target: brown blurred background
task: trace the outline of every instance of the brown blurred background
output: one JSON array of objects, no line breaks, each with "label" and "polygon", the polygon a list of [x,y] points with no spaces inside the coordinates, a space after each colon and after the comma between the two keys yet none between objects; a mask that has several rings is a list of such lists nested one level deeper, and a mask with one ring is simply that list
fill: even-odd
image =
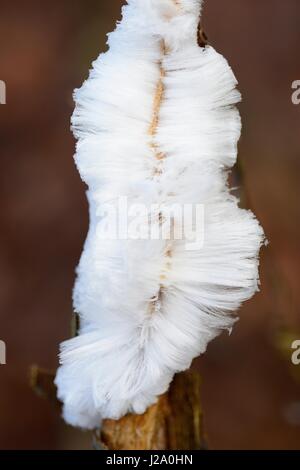
[{"label": "brown blurred background", "polygon": [[[120,17],[121,0],[26,0],[0,0],[0,78],[7,84],[7,105],[0,105],[0,202],[1,206],[0,257],[0,338],[7,343],[7,365],[0,367],[0,449],[77,449],[90,447],[90,436],[66,427],[50,403],[35,396],[29,387],[28,370],[32,363],[55,369],[59,342],[69,336],[72,307],[71,298],[74,274],[88,227],[88,216],[85,190],[73,163],[74,141],[69,130],[69,122],[73,107],[72,92],[87,76],[91,62],[105,47],[106,35]],[[261,267],[262,290],[240,310],[241,318],[230,338],[224,335],[209,345],[208,353],[195,364],[202,372],[202,390],[206,429],[210,448],[230,449],[300,449],[300,366],[292,365],[290,345],[293,339],[300,338],[299,304],[300,300],[299,198],[300,194],[299,125],[300,107],[291,103],[291,83],[300,78],[300,4],[299,0],[267,0],[254,2],[249,0],[206,0],[203,23],[212,45],[226,56],[236,73],[244,99],[241,108],[244,126],[240,147],[240,158],[244,165],[245,185],[251,205],[264,227],[271,245],[263,251]]]}]

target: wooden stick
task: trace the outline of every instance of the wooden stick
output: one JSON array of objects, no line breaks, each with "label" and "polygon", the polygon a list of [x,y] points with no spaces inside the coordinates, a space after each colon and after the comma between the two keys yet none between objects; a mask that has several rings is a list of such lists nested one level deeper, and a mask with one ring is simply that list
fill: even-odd
[{"label": "wooden stick", "polygon": [[168,392],[159,398],[157,403],[151,407],[142,415],[128,415],[117,421],[111,420],[104,420],[101,431],[95,434],[95,447],[99,449],[120,450],[195,450],[205,448],[203,428],[203,419],[200,397],[200,375],[194,371],[176,375]]},{"label": "wooden stick", "polygon": [[[196,372],[189,371],[176,375],[167,393],[161,396],[156,404],[151,407],[142,415],[130,414],[117,421],[111,420],[104,420],[100,431],[94,433],[94,449],[101,450],[196,450],[205,448],[205,443],[203,427],[203,417],[200,396],[200,375]],[[37,394],[60,406],[56,398],[56,388],[53,382],[55,376],[53,372],[34,366],[31,369],[31,386]]]}]

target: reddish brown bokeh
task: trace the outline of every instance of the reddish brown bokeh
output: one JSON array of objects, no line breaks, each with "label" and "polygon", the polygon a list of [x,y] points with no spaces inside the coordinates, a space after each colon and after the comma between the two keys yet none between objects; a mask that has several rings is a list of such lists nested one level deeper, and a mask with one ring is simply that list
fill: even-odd
[{"label": "reddish brown bokeh", "polygon": [[[69,121],[72,110],[72,90],[86,78],[91,62],[105,46],[105,34],[112,29],[120,14],[121,0],[82,0],[42,1],[0,0],[0,79],[7,83],[7,104],[0,106],[1,197],[0,336],[7,344],[7,366],[0,366],[0,448],[31,448],[36,449],[89,448],[90,437],[65,427],[50,404],[34,396],[28,385],[28,368],[33,362],[49,368],[57,367],[58,342],[68,337],[72,307],[71,296],[75,268],[89,224],[84,189],[73,162],[74,142],[69,130]],[[241,320],[230,337],[224,335],[211,344],[206,355],[195,363],[203,375],[203,402],[210,448],[300,448],[300,366],[292,366],[290,360],[279,352],[276,339],[285,328],[300,336],[299,308],[300,296],[298,285],[300,273],[299,225],[299,127],[300,107],[291,103],[291,83],[300,77],[299,45],[300,37],[299,23],[300,5],[298,0],[253,2],[206,0],[203,25],[211,43],[228,58],[237,76],[244,99],[241,109],[244,125],[240,154],[245,170],[245,182],[252,206],[263,225],[271,244],[264,252],[262,263],[262,292],[241,309]]]}]

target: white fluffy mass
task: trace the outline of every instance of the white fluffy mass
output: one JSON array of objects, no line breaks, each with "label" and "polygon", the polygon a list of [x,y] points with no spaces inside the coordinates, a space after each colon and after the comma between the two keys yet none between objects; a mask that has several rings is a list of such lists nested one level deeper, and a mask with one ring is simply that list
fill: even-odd
[{"label": "white fluffy mass", "polygon": [[[199,47],[196,38],[202,0],[128,0],[128,5],[123,8],[123,19],[109,36],[109,50],[95,61],[89,78],[75,94],[76,107],[72,120],[73,128],[78,141],[75,159],[82,178],[88,186],[88,197],[90,205],[90,228],[78,269],[74,295],[74,307],[80,318],[79,336],[62,343],[61,363],[56,380],[58,396],[64,404],[64,418],[70,424],[85,428],[96,428],[104,417],[117,419],[129,412],[142,413],[166,391],[175,373],[188,369],[193,359],[205,351],[208,343],[223,330],[230,330],[235,320],[234,313],[243,301],[250,298],[258,288],[258,253],[263,240],[263,231],[251,212],[239,208],[237,199],[231,194],[227,184],[227,172],[236,163],[238,141],[240,134],[240,117],[235,105],[240,99],[235,78],[225,59],[210,46]],[[101,235],[102,226],[107,223],[102,208],[108,201],[117,207],[120,196],[128,198],[129,204],[142,203],[146,205],[204,204],[204,245],[196,250],[186,250],[186,240],[162,240],[104,239]],[[156,224],[162,224],[161,213]]]}]

